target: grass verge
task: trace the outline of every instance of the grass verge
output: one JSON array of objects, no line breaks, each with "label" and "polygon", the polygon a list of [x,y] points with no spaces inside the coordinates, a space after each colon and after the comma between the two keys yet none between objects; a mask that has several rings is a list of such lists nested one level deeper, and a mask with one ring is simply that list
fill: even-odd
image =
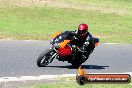
[{"label": "grass verge", "polygon": [[78,85],[76,82],[69,83],[67,83],[69,82],[65,83],[51,84],[41,84],[30,88],[132,88],[132,83],[130,84],[86,84],[83,86]]},{"label": "grass verge", "polygon": [[9,0],[5,2],[2,0],[2,4],[0,8],[0,37],[1,39],[5,38],[9,38],[23,40],[31,40],[29,39],[38,40],[44,40],[49,39],[52,33],[59,31],[72,30],[78,29],[77,28],[80,23],[88,23],[89,25],[89,30],[94,36],[99,37],[101,42],[105,42],[105,43],[109,42],[122,43],[132,43],[132,8],[131,4],[132,4],[131,0],[116,0],[118,1],[110,0],[76,0],[78,1],[72,0],[50,0],[46,2],[44,1],[46,0],[41,0],[41,2],[37,2],[37,0],[30,0],[28,1],[32,1],[29,6],[26,0],[22,0],[23,2],[22,3],[18,1],[15,3],[13,3],[13,0]]},{"label": "grass verge", "polygon": [[62,80],[61,78],[61,81],[56,83],[41,84],[37,84],[30,86],[24,86],[19,88],[132,88],[132,81],[131,83],[121,84],[88,84],[80,85],[76,83],[78,82],[74,81],[76,80],[72,78],[70,79],[69,77],[68,79],[64,79]]}]

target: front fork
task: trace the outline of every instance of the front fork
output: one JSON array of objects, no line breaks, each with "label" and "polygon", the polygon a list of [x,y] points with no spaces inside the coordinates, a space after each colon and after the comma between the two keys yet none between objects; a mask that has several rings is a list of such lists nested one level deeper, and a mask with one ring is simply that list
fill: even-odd
[{"label": "front fork", "polygon": [[59,54],[56,53],[48,60],[52,60],[51,61]]},{"label": "front fork", "polygon": [[[57,55],[58,55],[56,51],[55,52],[52,56],[52,57],[49,58],[49,62],[50,64]],[[54,49],[55,50],[54,48],[50,48],[50,49]]]}]

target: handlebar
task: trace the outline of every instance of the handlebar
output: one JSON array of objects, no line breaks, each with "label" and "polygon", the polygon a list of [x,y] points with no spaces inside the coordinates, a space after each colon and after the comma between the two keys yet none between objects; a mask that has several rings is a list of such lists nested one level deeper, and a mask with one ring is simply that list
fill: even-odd
[{"label": "handlebar", "polygon": [[80,52],[88,52],[86,51],[81,50],[78,46],[74,45],[72,45],[72,47]]}]

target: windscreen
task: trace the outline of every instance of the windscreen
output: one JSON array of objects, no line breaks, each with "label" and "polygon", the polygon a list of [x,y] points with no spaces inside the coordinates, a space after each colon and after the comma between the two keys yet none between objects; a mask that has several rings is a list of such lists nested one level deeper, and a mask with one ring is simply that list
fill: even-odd
[{"label": "windscreen", "polygon": [[63,32],[55,37],[52,41],[53,45],[55,43],[59,43],[64,41],[65,40],[71,40],[72,39],[71,35],[69,31],[64,31],[66,32]]}]

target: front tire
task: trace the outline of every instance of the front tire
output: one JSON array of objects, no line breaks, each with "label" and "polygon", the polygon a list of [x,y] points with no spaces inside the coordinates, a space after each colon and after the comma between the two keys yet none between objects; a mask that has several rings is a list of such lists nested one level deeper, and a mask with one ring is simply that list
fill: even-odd
[{"label": "front tire", "polygon": [[38,68],[39,67],[44,67],[53,61],[54,57],[51,59],[50,59],[55,53],[56,52],[52,49],[50,49],[46,50],[46,51],[41,53],[38,58],[37,61]]}]

